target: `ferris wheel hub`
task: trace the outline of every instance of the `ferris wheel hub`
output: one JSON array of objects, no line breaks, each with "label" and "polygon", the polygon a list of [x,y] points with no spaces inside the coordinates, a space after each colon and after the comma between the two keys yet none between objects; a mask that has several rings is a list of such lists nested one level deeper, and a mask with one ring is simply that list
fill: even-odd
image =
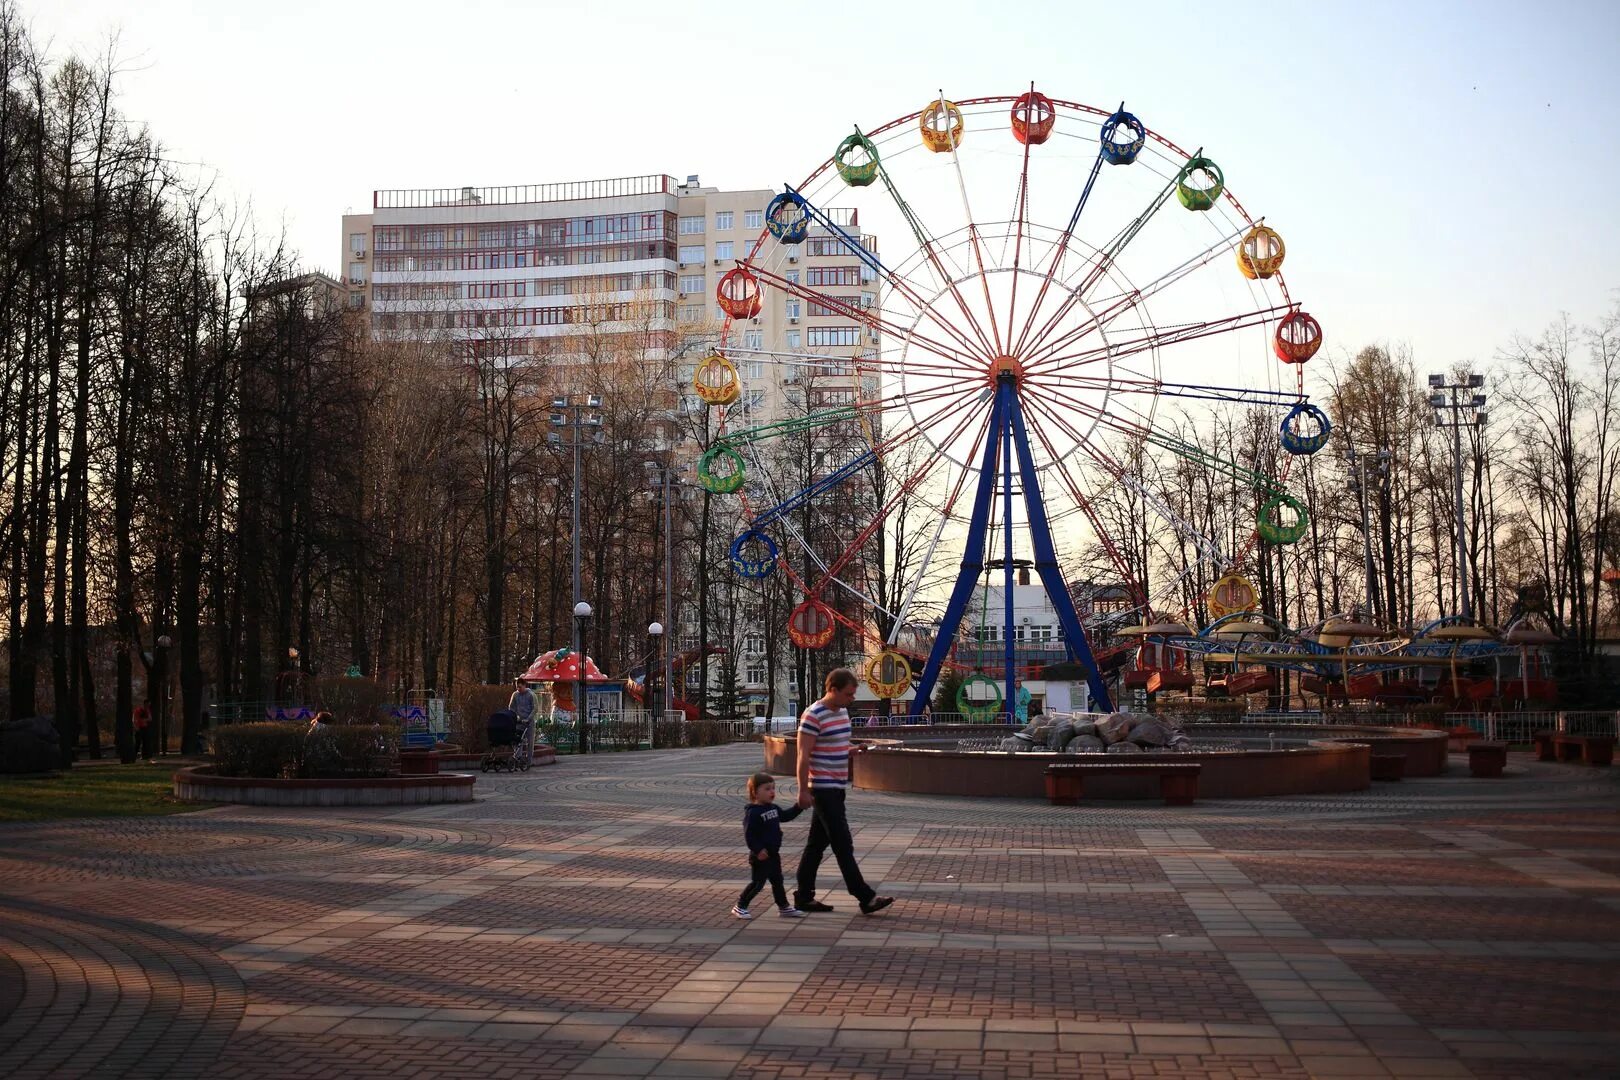
[{"label": "ferris wheel hub", "polygon": [[1024,374],[1023,362],[1017,357],[1007,354],[1003,354],[993,359],[990,363],[988,370],[988,378],[992,387],[998,384],[1001,379],[1006,378],[1015,383],[1021,382]]}]

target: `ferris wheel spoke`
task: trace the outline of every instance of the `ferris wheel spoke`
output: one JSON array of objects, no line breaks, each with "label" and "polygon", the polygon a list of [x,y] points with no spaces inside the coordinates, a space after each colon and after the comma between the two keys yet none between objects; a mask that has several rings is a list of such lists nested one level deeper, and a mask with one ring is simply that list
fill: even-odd
[{"label": "ferris wheel spoke", "polygon": [[1065,228],[1053,247],[1051,258],[1027,318],[1019,332],[1017,341],[1011,351],[1016,355],[1023,355],[1036,317],[1053,282],[1105,160],[1103,151],[1099,148],[1089,175]]},{"label": "ferris wheel spoke", "polygon": [[1051,370],[1026,376],[1026,381],[1038,386],[1063,386],[1081,389],[1097,389],[1119,394],[1163,395],[1198,400],[1269,406],[1292,405],[1302,399],[1297,390],[1278,390],[1207,384],[1171,382],[1149,377],[1129,379],[1112,376],[1095,376],[1073,371]]},{"label": "ferris wheel spoke", "polygon": [[894,201],[944,288],[952,292],[978,339],[974,341],[957,326],[936,312],[915,284],[898,271],[887,268],[879,257],[854,240],[823,211],[807,199],[806,208],[823,226],[838,234],[856,255],[884,277],[942,330],[957,341],[971,355],[988,358],[989,344],[953,284],[960,273],[954,274],[943,265],[940,253],[916,214],[901,196],[883,164],[879,161],[877,171],[891,197]]},{"label": "ferris wheel spoke", "polygon": [[[1079,285],[1066,293],[1053,312],[1027,342],[1024,351],[1028,353],[1039,349],[1050,335],[1057,330],[1074,306],[1083,301],[1095,284],[1103,278],[1130,244],[1168,199],[1175,186],[1175,180],[1173,176],[1140,214],[1120,230],[1106,248],[1099,252],[1087,270]],[[1035,319],[1037,312],[1031,312],[1031,320]],[[1061,258],[1061,251],[1054,258]]]},{"label": "ferris wheel spoke", "polygon": [[[951,520],[951,515],[965,488],[967,479],[975,470],[969,465],[964,463],[958,465],[954,482],[951,486],[949,495],[940,511],[938,524],[906,592],[904,600],[887,644],[893,645],[914,605],[917,592],[924,582],[946,526]],[[988,432],[991,417],[988,412],[979,424],[973,444],[980,445]]]},{"label": "ferris wheel spoke", "polygon": [[[1132,472],[1087,435],[1077,430],[1058,412],[1042,402],[1035,407],[1045,413],[1058,429],[1074,441],[1081,452],[1101,467],[1118,482],[1131,489],[1164,520],[1191,538],[1209,560],[1218,565],[1224,562],[1218,545],[1200,533],[1173,511],[1163,499],[1140,483]],[[1069,477],[1067,461],[1054,455],[1054,459],[1063,475],[1073,484],[1073,478]],[[1118,564],[1121,560],[1107,538],[1107,531],[1099,528],[1099,534]],[[1140,595],[1145,603],[1149,595],[1146,583],[1138,583],[1141,588]]]},{"label": "ferris wheel spoke", "polygon": [[1239,314],[1206,321],[1181,324],[1164,328],[1154,327],[1149,332],[1114,342],[1109,342],[1076,352],[1043,357],[1039,365],[1031,365],[1027,370],[1034,374],[1044,375],[1051,368],[1058,365],[1076,366],[1104,360],[1118,360],[1183,342],[1266,324],[1289,309],[1286,305],[1274,305]]},{"label": "ferris wheel spoke", "polygon": [[1245,230],[1241,228],[1227,235],[1142,287],[1121,294],[1098,306],[1092,317],[1040,345],[1032,345],[1027,353],[1026,367],[1038,367],[1046,357],[1059,353],[1094,331],[1104,331],[1125,313],[1137,309],[1146,300],[1160,293],[1226,252],[1233,250],[1242,239]]},{"label": "ferris wheel spoke", "polygon": [[900,489],[874,514],[874,520],[861,531],[846,551],[827,570],[827,576],[836,576],[865,546],[900,502],[912,492],[944,454],[942,447],[947,446],[970,425],[979,410],[972,410],[965,414],[946,437],[935,445],[919,467],[915,468],[902,481]]},{"label": "ferris wheel spoke", "polygon": [[[964,214],[968,229],[970,243],[983,292],[986,311],[990,323],[994,348],[993,356],[1004,355],[995,307],[990,292],[988,275],[983,255],[979,226],[972,211],[958,150],[959,141],[951,139],[951,160],[957,181]],[[945,100],[941,89],[940,100]],[[1027,172],[1027,151],[1025,168]]]},{"label": "ferris wheel spoke", "polygon": [[[1058,454],[1049,437],[1040,416],[1047,411],[1045,406],[1026,398],[1025,402],[1032,406],[1026,413],[1026,427],[1034,432],[1054,465],[1060,482],[1065,487],[1076,506],[1091,525],[1094,533],[1117,570],[1136,596],[1146,595],[1141,582],[1136,582],[1133,570],[1114,544],[1107,529],[1103,527],[1091,500],[1081,491],[1081,486],[1069,472],[1066,459]],[[1075,432],[1070,438],[1084,439]],[[1050,417],[1056,419],[1056,414],[1051,412]]]},{"label": "ferris wheel spoke", "polygon": [[1062,389],[1047,391],[1064,405],[1094,417],[1099,424],[1128,435],[1138,438],[1178,456],[1250,485],[1258,491],[1272,492],[1277,486],[1274,481],[1234,461],[1220,457],[1192,443],[1153,427],[1124,420],[1114,413],[1074,397]]},{"label": "ferris wheel spoke", "polygon": [[781,291],[827,308],[879,332],[898,336],[941,358],[961,364],[975,363],[975,358],[917,332],[891,323],[881,317],[877,308],[864,308],[857,304],[850,304],[846,298],[819,293],[815,290],[759,267],[754,267],[751,272],[758,278],[777,287]]},{"label": "ferris wheel spoke", "polygon": [[[1012,280],[1007,317],[1008,335],[1008,352],[1015,352],[1012,337],[1015,324],[1025,224],[1028,207],[1029,183],[1029,169],[1031,145],[1027,139],[1023,142],[1022,166],[1017,186],[1015,219],[1016,223],[1016,239],[1014,245],[1012,272]],[[1033,82],[1030,91],[1034,92]]]}]

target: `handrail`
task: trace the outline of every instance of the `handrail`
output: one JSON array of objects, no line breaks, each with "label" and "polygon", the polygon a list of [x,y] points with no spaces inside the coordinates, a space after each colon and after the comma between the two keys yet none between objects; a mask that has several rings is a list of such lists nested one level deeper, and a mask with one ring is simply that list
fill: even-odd
[{"label": "handrail", "polygon": [[676,178],[662,173],[637,176],[531,185],[480,187],[468,186],[447,188],[374,190],[373,209],[394,209],[502,205],[614,198],[675,193]]}]

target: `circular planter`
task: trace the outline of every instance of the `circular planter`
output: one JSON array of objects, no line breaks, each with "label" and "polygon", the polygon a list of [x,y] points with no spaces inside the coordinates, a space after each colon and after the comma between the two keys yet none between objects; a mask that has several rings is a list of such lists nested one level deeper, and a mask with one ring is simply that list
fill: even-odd
[{"label": "circular planter", "polygon": [[173,792],[178,800],[280,806],[366,806],[472,802],[476,776],[462,773],[440,773],[433,775],[372,778],[308,779],[280,779],[216,776],[213,766],[193,766],[173,773]]},{"label": "circular planter", "polygon": [[[482,752],[458,750],[451,752],[442,750],[438,752],[441,769],[466,770],[479,770],[483,757]],[[558,761],[555,749],[549,745],[543,746],[537,745],[534,749],[532,766],[554,765]]]}]

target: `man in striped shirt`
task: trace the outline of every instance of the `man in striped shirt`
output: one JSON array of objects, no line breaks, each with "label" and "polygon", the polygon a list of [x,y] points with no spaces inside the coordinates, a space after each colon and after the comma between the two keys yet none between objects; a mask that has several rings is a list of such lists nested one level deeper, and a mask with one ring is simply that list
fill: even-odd
[{"label": "man in striped shirt", "polygon": [[797,871],[796,908],[809,912],[829,912],[834,908],[815,899],[817,869],[827,848],[831,847],[849,893],[856,898],[863,914],[870,915],[894,903],[892,897],[879,896],[863,878],[854,854],[852,834],[846,817],[845,796],[848,783],[851,724],[848,709],[856,694],[857,678],[848,668],[838,668],[827,674],[824,695],[802,713],[797,738],[798,806],[814,808],[807,843]]}]

